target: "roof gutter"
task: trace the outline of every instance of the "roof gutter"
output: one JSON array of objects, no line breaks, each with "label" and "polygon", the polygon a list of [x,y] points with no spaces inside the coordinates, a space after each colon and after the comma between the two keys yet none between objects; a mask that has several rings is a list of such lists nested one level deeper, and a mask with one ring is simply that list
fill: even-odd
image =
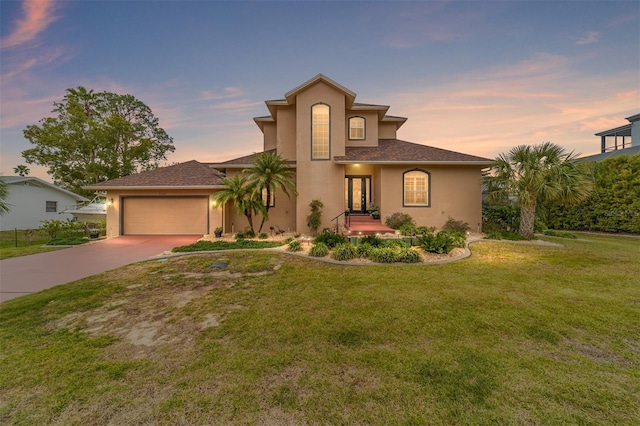
[{"label": "roof gutter", "polygon": [[205,190],[214,189],[222,189],[226,187],[223,185],[202,185],[180,186],[177,185],[173,186],[166,185],[160,186],[121,186],[116,185],[112,186],[87,186],[83,189],[95,190],[99,191],[110,190],[164,190],[187,189]]},{"label": "roof gutter", "polygon": [[417,161],[413,160],[409,161],[389,161],[349,160],[335,160],[335,164],[367,164],[390,165],[412,165],[410,164],[419,165],[453,165],[462,166],[466,165],[481,166],[490,166],[494,161]]}]

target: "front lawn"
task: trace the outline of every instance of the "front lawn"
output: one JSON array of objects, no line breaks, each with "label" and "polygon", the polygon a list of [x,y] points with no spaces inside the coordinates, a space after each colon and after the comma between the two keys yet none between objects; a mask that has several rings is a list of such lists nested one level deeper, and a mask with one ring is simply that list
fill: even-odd
[{"label": "front lawn", "polygon": [[50,240],[42,231],[36,230],[12,230],[0,231],[0,260],[5,259],[50,251],[59,249],[60,248],[41,247]]},{"label": "front lawn", "polygon": [[481,424],[637,424],[640,397],[640,243],[637,239],[581,235],[577,239],[543,238],[565,244],[564,248],[485,241],[472,244],[472,258],[443,265],[407,265],[341,266],[274,252],[244,251],[194,255],[132,265],[32,295],[9,300],[0,304],[0,423],[7,424]]}]

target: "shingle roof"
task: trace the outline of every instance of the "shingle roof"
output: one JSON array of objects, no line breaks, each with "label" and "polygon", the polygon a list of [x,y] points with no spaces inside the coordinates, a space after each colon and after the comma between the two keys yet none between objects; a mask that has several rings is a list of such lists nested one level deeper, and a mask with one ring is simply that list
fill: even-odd
[{"label": "shingle roof", "polygon": [[[276,153],[276,149],[272,149],[261,152],[254,153],[246,156],[240,157],[223,162],[217,163],[206,163],[213,167],[223,167],[227,166],[232,167],[234,166],[243,168],[253,164],[256,158],[259,154],[266,153]],[[297,163],[291,160],[287,160],[286,164],[293,166]]]},{"label": "shingle roof", "polygon": [[8,184],[12,184],[27,183],[34,184],[38,186],[47,187],[59,191],[68,195],[80,201],[89,201],[89,199],[45,181],[41,179],[36,177],[26,176],[0,176],[0,180],[2,180]]},{"label": "shingle roof", "polygon": [[429,163],[489,165],[493,160],[480,157],[433,147],[394,139],[380,139],[377,147],[346,147],[344,156],[337,156],[333,159],[338,163],[351,163],[355,162],[368,163]]},{"label": "shingle roof", "polygon": [[195,160],[190,161],[136,174],[110,180],[88,186],[85,188],[98,190],[105,189],[143,187],[161,187],[165,188],[174,187],[197,187],[201,188],[205,187],[209,188],[222,185],[222,181],[223,175],[218,171],[210,167]]}]

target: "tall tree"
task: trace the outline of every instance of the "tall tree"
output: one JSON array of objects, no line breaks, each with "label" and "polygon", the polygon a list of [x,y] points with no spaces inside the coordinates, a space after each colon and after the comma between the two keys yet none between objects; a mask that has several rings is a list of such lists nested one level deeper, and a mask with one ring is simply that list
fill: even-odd
[{"label": "tall tree", "polygon": [[259,197],[262,198],[263,189],[265,194],[264,201],[265,211],[258,232],[261,232],[265,221],[268,217],[268,213],[271,206],[271,201],[277,191],[281,190],[290,198],[290,192],[297,195],[294,171],[281,156],[276,153],[263,152],[257,155],[252,166],[243,172],[247,174],[249,181],[253,186]]},{"label": "tall tree", "polygon": [[525,145],[516,146],[507,153],[501,153],[493,163],[490,174],[485,180],[486,189],[489,199],[495,201],[513,198],[521,208],[519,233],[526,237],[532,237],[534,233],[534,225],[537,205],[546,201],[570,204],[580,202],[588,196],[592,187],[592,183],[588,175],[575,161],[577,155],[572,152],[568,154],[561,146],[548,142],[538,145],[531,146]]},{"label": "tall tree", "polygon": [[215,193],[214,200],[223,204],[229,202],[233,203],[234,207],[237,212],[242,214],[247,218],[251,230],[255,232],[253,222],[254,215],[258,213],[265,213],[265,208],[260,198],[256,196],[253,186],[249,184],[247,176],[239,174],[235,174],[232,178],[223,178],[222,183],[225,188]]},{"label": "tall tree", "polygon": [[22,177],[29,175],[30,171],[30,170],[26,165],[22,165],[22,164],[13,168],[14,173],[18,174],[20,176],[24,176]]},{"label": "tall tree", "polygon": [[25,150],[22,154],[27,162],[46,166],[57,185],[78,193],[88,193],[81,188],[86,185],[132,174],[158,167],[161,160],[166,160],[166,153],[175,151],[172,138],[159,126],[159,122],[148,106],[131,95],[123,95],[107,92],[96,93],[83,87],[68,89],[61,102],[55,102],[52,111],[56,116],[43,118],[38,125],[29,125],[24,131],[24,136],[36,147]]}]

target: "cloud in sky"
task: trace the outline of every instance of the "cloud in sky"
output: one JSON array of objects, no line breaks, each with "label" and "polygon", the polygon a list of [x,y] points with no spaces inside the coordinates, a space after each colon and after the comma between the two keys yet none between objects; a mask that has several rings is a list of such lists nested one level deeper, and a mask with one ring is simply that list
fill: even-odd
[{"label": "cloud in sky", "polygon": [[55,12],[58,5],[52,0],[26,0],[22,5],[23,16],[16,20],[15,25],[10,34],[0,40],[0,48],[14,48],[36,40],[39,34],[47,29],[49,25],[57,20]]},{"label": "cloud in sky", "polygon": [[590,31],[577,40],[576,43],[578,45],[583,45],[592,44],[598,42],[600,37],[600,33],[596,31]]},{"label": "cloud in sky", "polygon": [[573,150],[587,154],[598,150],[599,146],[593,133],[626,124],[625,117],[632,114],[637,107],[640,94],[637,89],[628,89],[638,82],[632,75],[611,75],[611,84],[598,84],[598,78],[581,74],[572,67],[573,61],[558,55],[535,53],[531,57],[512,64],[504,64],[496,68],[460,73],[451,77],[448,83],[392,96],[393,113],[409,117],[408,122],[399,130],[399,137],[407,140],[489,157],[490,158],[516,144],[536,144],[550,140]]}]

